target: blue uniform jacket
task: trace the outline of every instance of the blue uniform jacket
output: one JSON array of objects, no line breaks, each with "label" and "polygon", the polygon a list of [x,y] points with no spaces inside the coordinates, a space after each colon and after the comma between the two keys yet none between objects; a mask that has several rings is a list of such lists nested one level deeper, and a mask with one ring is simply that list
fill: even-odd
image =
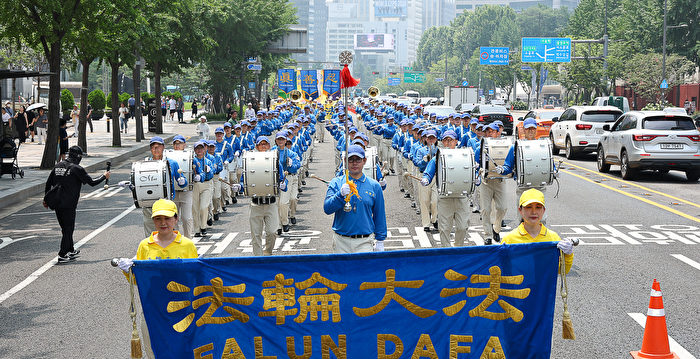
[{"label": "blue uniform jacket", "polygon": [[324,203],[324,212],[329,215],[334,214],[332,229],[337,233],[344,236],[357,235],[364,235],[374,233],[376,240],[383,241],[387,235],[387,229],[384,200],[382,191],[378,182],[370,178],[368,178],[363,174],[359,180],[353,180],[357,187],[361,200],[354,195],[350,201],[353,210],[349,212],[344,211],[345,198],[340,194],[340,189],[345,180],[344,176],[335,177],[330,183],[328,187]]},{"label": "blue uniform jacket", "polygon": [[[193,160],[194,165],[195,169],[195,175],[198,174],[200,175],[200,182],[204,182],[213,178],[213,165],[211,161],[205,156],[204,158],[200,159],[196,157]],[[206,171],[206,166],[209,166],[210,171]]]}]

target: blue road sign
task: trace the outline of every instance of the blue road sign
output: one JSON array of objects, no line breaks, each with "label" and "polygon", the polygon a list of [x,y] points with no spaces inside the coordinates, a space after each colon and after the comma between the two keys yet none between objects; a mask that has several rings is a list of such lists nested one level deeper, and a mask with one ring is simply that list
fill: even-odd
[{"label": "blue road sign", "polygon": [[247,67],[248,70],[257,71],[261,71],[262,69],[262,65],[260,64],[248,64]]},{"label": "blue road sign", "polygon": [[435,81],[438,82],[444,82],[444,78],[435,78]]},{"label": "blue road sign", "polygon": [[536,63],[549,62],[571,62],[571,38],[522,38],[521,43],[522,53],[522,62],[532,62]]},{"label": "blue road sign", "polygon": [[255,89],[256,87],[256,83],[254,82],[249,82],[248,84],[248,88],[251,89]]},{"label": "blue road sign", "polygon": [[479,96],[483,96],[484,92],[483,93],[483,89],[479,89]]},{"label": "blue road sign", "polygon": [[508,65],[509,61],[509,47],[480,47],[480,65]]},{"label": "blue road sign", "polygon": [[494,90],[489,90],[488,93],[490,95],[494,95]]},{"label": "blue road sign", "polygon": [[250,63],[254,63],[258,62],[258,58],[256,57],[248,57],[246,60],[246,62]]},{"label": "blue road sign", "polygon": [[388,78],[388,86],[399,86],[401,82],[401,79],[399,78]]},{"label": "blue road sign", "polygon": [[662,89],[666,89],[668,88],[668,84],[666,79],[665,79],[661,82],[660,87]]},{"label": "blue road sign", "polygon": [[468,81],[463,81],[461,86],[463,87],[467,87],[468,85]]}]

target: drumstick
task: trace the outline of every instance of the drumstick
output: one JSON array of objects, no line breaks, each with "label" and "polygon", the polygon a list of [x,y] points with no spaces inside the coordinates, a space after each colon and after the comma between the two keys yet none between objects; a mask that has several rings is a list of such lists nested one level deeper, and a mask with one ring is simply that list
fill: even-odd
[{"label": "drumstick", "polygon": [[232,182],[231,184],[230,182],[225,180],[221,178],[217,178],[220,179],[218,180],[229,185],[230,186],[232,186]]},{"label": "drumstick", "polygon": [[418,181],[422,181],[422,178],[420,178],[416,176],[412,175],[409,173],[405,172],[404,175],[405,177],[409,177]]},{"label": "drumstick", "polygon": [[[109,178],[106,178],[105,183],[105,185],[103,187],[105,190],[109,188]],[[111,167],[111,162],[109,161],[106,162],[107,167],[106,171],[109,172]]]},{"label": "drumstick", "polygon": [[314,174],[310,174],[310,176],[308,177],[316,179],[326,184],[327,184],[330,182],[319,177]]}]

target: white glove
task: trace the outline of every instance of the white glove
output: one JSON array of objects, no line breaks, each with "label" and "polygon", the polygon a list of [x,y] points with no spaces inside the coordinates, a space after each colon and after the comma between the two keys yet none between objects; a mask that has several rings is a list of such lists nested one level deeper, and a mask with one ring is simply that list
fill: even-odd
[{"label": "white glove", "polygon": [[553,177],[555,178],[559,178],[560,176],[559,172],[557,170],[555,173],[554,171]]},{"label": "white glove", "polygon": [[503,174],[504,170],[504,167],[502,166],[497,166],[494,171],[499,174]]},{"label": "white glove", "polygon": [[377,252],[383,252],[384,250],[384,241],[376,241],[374,248],[374,251]]},{"label": "white glove", "polygon": [[131,184],[130,181],[120,181],[118,184],[118,186],[122,188],[127,187]]},{"label": "white glove", "polygon": [[281,181],[279,185],[279,189],[283,191],[285,191],[287,187],[286,181]]},{"label": "white glove", "polygon": [[429,158],[427,155],[423,157],[423,161],[425,162],[429,162]]},{"label": "white glove", "polygon": [[118,262],[118,267],[122,270],[126,272],[128,272],[131,266],[132,268],[133,264],[133,260],[129,258],[120,258]]},{"label": "white glove", "polygon": [[231,187],[234,193],[235,192],[240,192],[241,188],[241,185],[236,183],[237,184],[232,184]]},{"label": "white glove", "polygon": [[194,177],[194,181],[197,182],[201,182],[201,176],[198,174],[197,173]]},{"label": "white glove", "polygon": [[429,182],[427,178],[423,177],[420,182],[424,186],[428,186],[430,182]]},{"label": "white glove", "polygon": [[475,178],[475,185],[478,186],[481,184],[482,180],[480,175],[477,175]]},{"label": "white glove", "polygon": [[234,154],[234,157],[239,157],[240,155],[240,151],[236,151]]},{"label": "white glove", "polygon": [[293,165],[293,161],[292,158],[287,158],[287,166],[291,166]]},{"label": "white glove", "polygon": [[183,177],[179,177],[177,180],[178,185],[183,186],[186,184],[186,179]]},{"label": "white glove", "polygon": [[383,187],[384,187],[388,184],[387,183],[385,179],[383,179],[379,181],[379,184]]},{"label": "white glove", "polygon": [[564,238],[559,241],[557,245],[557,248],[561,250],[564,254],[568,255],[573,253],[573,244],[571,240],[567,238]]},{"label": "white glove", "polygon": [[210,172],[211,169],[210,166],[206,165],[205,166],[205,172]]},{"label": "white glove", "polygon": [[229,162],[226,160],[225,162],[224,160],[224,165],[227,166],[228,166]]},{"label": "white glove", "polygon": [[341,187],[340,192],[342,196],[346,196],[350,194],[351,192],[350,187],[348,183],[344,183]]}]

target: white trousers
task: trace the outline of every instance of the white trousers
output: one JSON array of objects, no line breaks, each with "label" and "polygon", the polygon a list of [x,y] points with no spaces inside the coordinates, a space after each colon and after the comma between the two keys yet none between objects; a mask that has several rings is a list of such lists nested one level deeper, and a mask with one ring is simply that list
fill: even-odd
[{"label": "white trousers", "polygon": [[316,137],[318,141],[322,142],[324,141],[325,133],[325,129],[322,123],[320,121],[316,123]]},{"label": "white trousers", "polygon": [[47,128],[36,127],[36,130],[38,138],[38,143],[39,145],[43,144],[43,142],[47,140]]},{"label": "white trousers", "polygon": [[364,238],[352,238],[347,236],[343,236],[335,233],[333,235],[333,249],[334,253],[351,253],[372,252],[373,248],[374,234],[372,234],[368,237]]},{"label": "white trousers", "polygon": [[453,226],[455,227],[455,246],[464,246],[464,242],[469,224],[469,209],[467,197],[459,198],[439,197],[437,202],[438,216],[438,223],[441,245],[443,247],[450,247],[450,236]]},{"label": "white trousers", "polygon": [[143,221],[144,230],[146,237],[150,236],[155,230],[155,225],[152,218],[151,219],[152,213],[152,207],[142,207]]},{"label": "white trousers", "polygon": [[224,184],[220,180],[220,175],[215,174],[213,178],[212,184],[213,188],[212,202],[213,206],[213,213],[218,214],[222,212],[222,195],[221,184]]},{"label": "white trousers", "polygon": [[259,205],[251,202],[250,206],[249,219],[252,240],[251,241],[254,256],[263,256],[263,250],[262,246],[263,228],[265,232],[265,242],[264,255],[271,255],[276,239],[276,231],[279,226],[278,203],[265,204]]},{"label": "white trousers", "polygon": [[430,185],[426,186],[421,185],[420,183],[416,181],[419,187],[419,200],[421,215],[421,222],[423,227],[429,227],[433,223],[437,222],[437,198],[438,196],[435,181],[432,181]]},{"label": "white trousers", "polygon": [[174,201],[176,203],[178,210],[178,228],[185,237],[192,239],[194,234],[193,228],[194,228],[192,209],[193,209],[193,200],[192,191],[176,191]]},{"label": "white trousers", "polygon": [[507,210],[506,197],[506,185],[505,180],[498,179],[484,180],[481,185],[481,191],[480,195],[481,203],[481,212],[483,231],[486,238],[493,238],[493,234],[494,230],[500,234],[501,226],[501,222],[505,216]]},{"label": "white trousers", "polygon": [[287,191],[281,191],[279,198],[279,215],[280,225],[289,225],[289,217],[295,217],[296,213],[296,208],[298,196],[298,187],[299,179],[298,175],[290,175],[285,176],[288,180]]},{"label": "white trousers", "polygon": [[201,229],[205,229],[207,225],[208,213],[208,209],[211,203],[212,194],[210,180],[203,183],[199,182],[194,183],[192,198],[192,205],[194,228],[198,233]]}]

